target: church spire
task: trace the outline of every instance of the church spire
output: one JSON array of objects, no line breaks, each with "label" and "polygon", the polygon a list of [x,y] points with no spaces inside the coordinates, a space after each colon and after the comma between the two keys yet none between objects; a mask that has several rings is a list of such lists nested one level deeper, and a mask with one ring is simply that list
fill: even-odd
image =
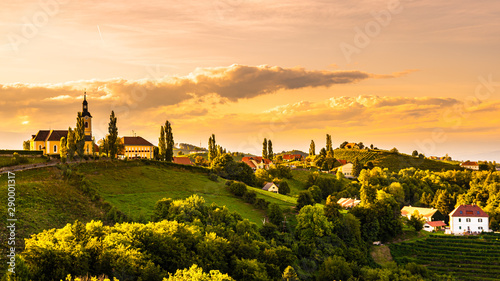
[{"label": "church spire", "polygon": [[86,90],[84,93],[84,100],[82,104],[83,108],[82,112],[82,116],[87,116],[92,117],[90,113],[88,111],[88,103],[86,99]]}]

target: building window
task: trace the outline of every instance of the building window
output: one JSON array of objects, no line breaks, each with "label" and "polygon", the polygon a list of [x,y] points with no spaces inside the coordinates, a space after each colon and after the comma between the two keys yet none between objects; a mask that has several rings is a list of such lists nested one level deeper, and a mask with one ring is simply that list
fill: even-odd
[{"label": "building window", "polygon": [[482,222],[482,218],[480,218],[479,217],[478,222]]},{"label": "building window", "polygon": [[461,218],[460,219],[459,217],[458,222],[461,222]]},{"label": "building window", "polygon": [[88,122],[85,122],[85,128],[88,128],[88,124],[89,126]]},{"label": "building window", "polygon": [[480,226],[477,228],[480,230],[484,229]]},{"label": "building window", "polygon": [[57,151],[57,145],[54,145],[54,153],[58,152]]},{"label": "building window", "polygon": [[466,222],[471,222],[471,219],[470,218],[466,218]]},{"label": "building window", "polygon": [[40,144],[39,146],[39,150],[42,150],[42,146]]},{"label": "building window", "polygon": [[461,230],[461,226],[459,226],[460,231]]}]

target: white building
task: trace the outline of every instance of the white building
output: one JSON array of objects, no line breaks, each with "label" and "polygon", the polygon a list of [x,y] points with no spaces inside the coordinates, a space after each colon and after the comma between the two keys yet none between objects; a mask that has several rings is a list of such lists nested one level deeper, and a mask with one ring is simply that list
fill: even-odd
[{"label": "white building", "polygon": [[343,173],[344,177],[352,179],[356,177],[353,175],[353,164],[351,163],[347,163],[339,168],[342,173]]},{"label": "white building", "polygon": [[437,231],[444,227],[446,227],[446,223],[443,221],[427,221],[423,226],[423,230],[428,231],[428,232]]},{"label": "white building", "polygon": [[414,207],[408,206],[404,206],[401,211],[401,215],[406,217],[410,220],[412,215],[416,214],[422,217],[426,222],[433,221],[433,217],[437,212],[439,210],[432,208]]},{"label": "white building", "polygon": [[465,161],[467,162],[463,162],[459,165],[462,167],[468,169],[475,170],[479,170],[479,164],[477,162]]},{"label": "white building", "polygon": [[263,188],[262,188],[263,190],[275,193],[278,193],[279,190],[277,186],[272,182],[268,182],[268,184],[267,182]]},{"label": "white building", "polygon": [[489,218],[488,214],[483,211],[479,206],[475,205],[461,205],[456,208],[449,214],[450,220],[449,222],[450,226],[450,230],[451,234],[461,234],[468,233],[470,234],[484,232],[489,232]]}]

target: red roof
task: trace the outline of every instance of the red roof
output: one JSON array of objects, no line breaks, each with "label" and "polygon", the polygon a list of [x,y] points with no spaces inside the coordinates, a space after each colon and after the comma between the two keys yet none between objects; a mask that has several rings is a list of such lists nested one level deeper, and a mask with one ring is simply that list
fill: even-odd
[{"label": "red roof", "polygon": [[253,163],[253,162],[246,160],[247,161],[243,160],[242,162],[246,164],[252,168],[256,168],[256,167]]},{"label": "red roof", "polygon": [[294,160],[298,159],[298,160],[302,159],[302,155],[298,154],[285,154],[284,156],[283,154],[283,159],[286,160]]},{"label": "red roof", "polygon": [[432,227],[441,227],[446,226],[446,222],[445,224],[444,221],[428,221],[430,222],[425,222]]},{"label": "red roof", "polygon": [[347,164],[349,162],[347,160],[337,159],[337,160],[342,166]]},{"label": "red roof", "polygon": [[252,162],[249,160],[253,160],[257,162],[258,163],[260,163],[265,162],[263,163],[268,164],[272,163],[272,161],[268,159],[264,159],[261,157],[257,156],[254,156],[250,157],[244,157],[242,158],[242,162],[244,162],[248,164],[247,162]]},{"label": "red roof", "polygon": [[143,138],[141,137],[137,137],[125,136],[124,135],[123,140],[124,145],[128,145],[145,146],[155,146]]},{"label": "red roof", "polygon": [[477,166],[478,164],[477,162],[467,161],[465,162],[463,162],[459,165],[462,166]]},{"label": "red roof", "polygon": [[177,164],[189,165],[193,165],[192,164],[191,160],[187,157],[173,157],[173,162]]},{"label": "red roof", "polygon": [[488,214],[483,211],[479,206],[475,205],[461,205],[456,208],[450,213],[450,217],[489,217]]}]

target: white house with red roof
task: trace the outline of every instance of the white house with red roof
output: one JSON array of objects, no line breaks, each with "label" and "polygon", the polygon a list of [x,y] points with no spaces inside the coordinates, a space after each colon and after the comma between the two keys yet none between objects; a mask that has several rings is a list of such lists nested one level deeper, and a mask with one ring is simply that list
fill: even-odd
[{"label": "white house with red roof", "polygon": [[258,169],[269,169],[270,165],[272,165],[273,164],[271,160],[267,159],[263,159],[262,157],[254,156],[250,157],[244,157],[242,158],[242,162],[245,163],[253,169],[254,171]]},{"label": "white house with red roof", "polygon": [[449,221],[451,234],[461,234],[468,233],[470,234],[484,232],[489,232],[489,218],[488,214],[483,211],[479,206],[475,205],[460,205],[453,210],[449,215],[450,219]]},{"label": "white house with red roof", "polygon": [[465,161],[460,164],[461,167],[473,170],[479,170],[479,164],[476,162],[469,161]]}]

